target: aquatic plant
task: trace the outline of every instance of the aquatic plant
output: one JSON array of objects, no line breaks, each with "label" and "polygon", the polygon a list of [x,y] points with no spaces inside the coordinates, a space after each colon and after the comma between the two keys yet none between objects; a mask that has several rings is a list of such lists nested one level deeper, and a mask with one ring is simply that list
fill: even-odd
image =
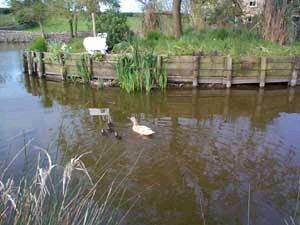
[{"label": "aquatic plant", "polygon": [[91,74],[89,68],[89,58],[86,54],[82,54],[80,57],[80,59],[76,61],[76,66],[78,70],[79,74],[80,77],[83,82],[89,82],[91,79]]},{"label": "aquatic plant", "polygon": [[139,50],[138,45],[133,45],[133,50],[131,55],[124,55],[119,58],[117,63],[114,68],[115,68],[118,77],[119,83],[121,88],[126,90],[127,92],[140,91],[146,90],[146,92],[150,92],[152,88],[157,87],[165,89],[167,85],[167,77],[166,70],[159,65],[157,58],[152,52],[148,51],[143,53]]},{"label": "aquatic plant", "polygon": [[28,48],[31,51],[46,52],[47,50],[47,40],[45,38],[41,37],[38,37],[36,38],[32,41],[29,43]]},{"label": "aquatic plant", "polygon": [[[68,225],[86,225],[109,224],[119,224],[128,213],[130,209],[121,216],[121,220],[114,218],[116,214],[115,209],[112,209],[112,203],[116,198],[116,193],[121,192],[120,184],[116,185],[113,182],[106,191],[101,194],[101,199],[97,201],[93,200],[96,194],[96,190],[105,175],[104,171],[95,183],[89,173],[82,160],[89,153],[85,153],[71,158],[64,167],[54,164],[47,150],[37,147],[34,148],[39,151],[37,166],[33,178],[29,178],[25,174],[16,186],[12,178],[4,180],[6,173],[16,159],[27,149],[32,142],[32,139],[19,151],[8,165],[2,172],[0,179],[0,224],[5,225],[32,224],[39,225],[46,224],[57,225],[61,224]],[[43,163],[44,167],[40,166]],[[120,202],[120,200],[115,201]]]}]

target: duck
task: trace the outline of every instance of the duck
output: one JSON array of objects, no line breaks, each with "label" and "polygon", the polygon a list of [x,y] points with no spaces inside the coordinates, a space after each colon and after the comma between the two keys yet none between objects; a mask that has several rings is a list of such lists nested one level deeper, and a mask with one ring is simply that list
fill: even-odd
[{"label": "duck", "polygon": [[153,134],[155,133],[152,129],[148,127],[143,125],[139,125],[135,117],[130,117],[130,119],[132,122],[133,123],[132,130],[137,133],[144,136],[148,136]]}]

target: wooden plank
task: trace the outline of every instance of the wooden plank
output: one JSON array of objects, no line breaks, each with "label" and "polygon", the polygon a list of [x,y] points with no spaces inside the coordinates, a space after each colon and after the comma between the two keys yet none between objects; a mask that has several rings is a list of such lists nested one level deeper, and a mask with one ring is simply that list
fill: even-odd
[{"label": "wooden plank", "polygon": [[267,66],[267,70],[292,70],[292,63],[268,63]]},{"label": "wooden plank", "polygon": [[294,57],[290,57],[282,56],[284,57],[278,56],[276,57],[268,57],[267,60],[268,63],[292,63],[294,61]]},{"label": "wooden plank", "polygon": [[215,64],[200,62],[200,69],[203,70],[223,70],[225,68],[224,65],[225,64]]},{"label": "wooden plank", "polygon": [[177,63],[173,62],[175,63],[171,62],[173,63],[167,63],[166,65],[166,69],[169,70],[169,69],[172,70],[188,70],[193,71],[194,69],[194,62],[185,63],[181,63],[175,62]]},{"label": "wooden plank", "polygon": [[166,58],[166,62],[169,63],[193,63],[194,59],[194,56],[171,56],[168,58]]},{"label": "wooden plank", "polygon": [[248,77],[258,77],[260,73],[258,70],[249,70],[251,71],[247,70],[249,71],[245,70],[233,70],[232,72],[232,76],[241,77],[239,76]]},{"label": "wooden plank", "polygon": [[267,77],[270,76],[289,77],[291,74],[291,70],[268,70],[266,71]]},{"label": "wooden plank", "polygon": [[226,57],[222,56],[202,56],[200,60],[200,65],[203,64],[223,64],[224,66],[225,60]]},{"label": "wooden plank", "polygon": [[267,76],[266,81],[266,83],[282,83],[289,82],[289,78],[288,76],[284,77],[276,76]]},{"label": "wooden plank", "polygon": [[198,82],[201,84],[222,84],[223,82],[223,76],[215,77],[207,77],[201,76],[200,78],[199,76]]},{"label": "wooden plank", "polygon": [[217,77],[222,76],[223,78],[223,70],[201,70],[200,68],[199,76],[202,77]]},{"label": "wooden plank", "polygon": [[191,79],[193,78],[193,71],[178,69],[174,70],[176,69],[171,69],[167,70],[168,77],[169,76],[176,76],[183,77],[187,78],[187,77]]},{"label": "wooden plank", "polygon": [[257,77],[248,77],[242,76],[240,77],[233,77],[232,80],[232,84],[250,84],[259,83],[259,78]]},{"label": "wooden plank", "polygon": [[184,77],[174,76],[170,75],[169,77],[168,75],[168,82],[184,82],[188,83],[192,82],[193,79],[191,78]]}]

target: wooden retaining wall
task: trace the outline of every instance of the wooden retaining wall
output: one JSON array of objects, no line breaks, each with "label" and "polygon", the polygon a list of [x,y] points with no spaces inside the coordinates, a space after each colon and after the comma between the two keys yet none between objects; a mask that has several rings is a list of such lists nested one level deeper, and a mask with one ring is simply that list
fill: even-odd
[{"label": "wooden retaining wall", "polygon": [[[269,83],[280,83],[284,82],[292,86],[300,84],[300,56],[294,57],[247,57],[233,58],[230,56],[171,56],[173,57],[158,56],[157,66],[166,68],[169,83],[189,83],[195,86],[202,84],[221,84],[229,88],[235,84],[258,84],[262,87]],[[66,56],[61,56],[59,60],[55,61],[51,60],[48,53],[30,52],[24,52],[24,70],[30,74],[38,74],[39,77],[44,77],[50,80],[63,80],[67,77],[79,77],[79,72],[75,63],[80,59],[80,54],[73,54]],[[113,65],[117,63],[118,55],[111,54],[104,56],[103,61],[97,61],[89,58],[88,63],[89,70],[94,80],[116,80],[117,78]]]}]

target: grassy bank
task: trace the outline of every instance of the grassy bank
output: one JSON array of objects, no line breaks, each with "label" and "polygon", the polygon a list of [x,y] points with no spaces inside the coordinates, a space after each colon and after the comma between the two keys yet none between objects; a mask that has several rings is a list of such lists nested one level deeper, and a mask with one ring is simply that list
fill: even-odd
[{"label": "grassy bank", "polygon": [[16,21],[14,16],[11,14],[0,14],[0,27],[13,26],[18,25],[17,21]]},{"label": "grassy bank", "polygon": [[126,52],[130,52],[132,48],[131,46],[136,43],[143,49],[153,49],[154,53],[165,55],[191,55],[195,53],[197,54],[212,55],[225,55],[229,54],[233,56],[285,56],[300,55],[300,42],[290,45],[282,46],[260,39],[257,33],[249,31],[245,29],[220,29],[208,30],[208,29],[197,31],[193,29],[186,29],[183,36],[178,40],[171,36],[163,35],[158,32],[153,32],[144,38],[136,38],[130,41],[123,42],[115,46],[114,52],[119,53]]}]

